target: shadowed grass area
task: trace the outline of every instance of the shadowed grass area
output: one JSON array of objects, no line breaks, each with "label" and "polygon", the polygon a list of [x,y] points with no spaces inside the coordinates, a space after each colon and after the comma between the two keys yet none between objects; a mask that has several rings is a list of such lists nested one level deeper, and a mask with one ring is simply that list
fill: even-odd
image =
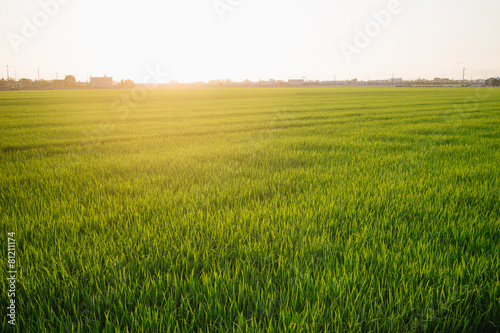
[{"label": "shadowed grass area", "polygon": [[[443,331],[494,331],[500,329],[500,89],[441,88],[437,89],[323,89],[238,89],[0,92],[0,222],[2,244],[7,244],[7,232],[16,232],[17,256],[16,328],[17,332],[259,331]],[[1,293],[2,304],[8,304],[7,292]],[[2,316],[2,327],[8,329],[8,317]],[[5,277],[0,284],[3,291],[9,289]]]}]

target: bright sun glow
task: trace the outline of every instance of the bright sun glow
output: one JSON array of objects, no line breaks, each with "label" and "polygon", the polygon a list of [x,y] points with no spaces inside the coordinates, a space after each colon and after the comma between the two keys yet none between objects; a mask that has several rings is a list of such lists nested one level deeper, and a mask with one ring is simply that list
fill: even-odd
[{"label": "bright sun glow", "polygon": [[[429,1],[392,0],[362,1],[319,0],[313,2],[280,0],[271,2],[259,0],[152,1],[45,0],[41,2],[32,1],[27,4],[16,2],[3,3],[6,8],[1,14],[3,38],[0,42],[4,64],[16,69],[16,75],[34,78],[39,67],[43,77],[51,78],[57,75],[75,74],[78,80],[85,80],[90,75],[107,75],[119,79],[131,78],[140,82],[147,74],[147,68],[159,66],[170,75],[165,80],[193,81],[229,78],[233,80],[284,79],[291,77],[305,77],[313,79],[352,78],[387,78],[393,75],[408,78],[459,77],[464,66],[469,69],[468,73],[478,78],[494,75],[499,71],[497,58],[500,53],[500,44],[495,42],[500,23],[496,16],[500,9],[500,3],[494,0],[470,1],[442,1],[438,3]],[[25,38],[26,23],[40,23],[37,33]],[[41,11],[50,12],[45,23]],[[12,38],[17,41],[16,48],[12,46]]]}]

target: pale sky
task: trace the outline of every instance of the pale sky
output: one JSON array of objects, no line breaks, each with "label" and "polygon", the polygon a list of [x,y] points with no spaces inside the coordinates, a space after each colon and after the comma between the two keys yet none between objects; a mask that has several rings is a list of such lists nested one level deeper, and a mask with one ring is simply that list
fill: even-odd
[{"label": "pale sky", "polygon": [[151,67],[169,73],[163,81],[176,80],[187,82],[229,78],[234,81],[301,78],[324,80],[356,78],[360,80],[389,78],[393,74],[404,79],[441,77],[462,78],[462,69],[466,66],[466,79],[500,76],[500,0],[251,0],[39,0],[0,0],[0,77],[5,77],[8,64],[10,77],[35,79],[40,67],[40,78],[51,79],[73,73],[78,80],[86,81],[87,76],[111,76],[116,80],[129,78],[141,83]]}]

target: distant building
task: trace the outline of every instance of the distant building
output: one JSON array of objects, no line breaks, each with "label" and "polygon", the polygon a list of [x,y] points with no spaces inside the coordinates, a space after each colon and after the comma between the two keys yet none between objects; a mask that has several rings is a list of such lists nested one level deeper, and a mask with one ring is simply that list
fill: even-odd
[{"label": "distant building", "polygon": [[112,77],[108,77],[104,76],[105,77],[90,77],[90,83],[91,87],[100,88],[113,88],[113,81]]},{"label": "distant building", "polygon": [[288,84],[293,85],[304,85],[305,81],[304,79],[289,79],[288,82]]}]

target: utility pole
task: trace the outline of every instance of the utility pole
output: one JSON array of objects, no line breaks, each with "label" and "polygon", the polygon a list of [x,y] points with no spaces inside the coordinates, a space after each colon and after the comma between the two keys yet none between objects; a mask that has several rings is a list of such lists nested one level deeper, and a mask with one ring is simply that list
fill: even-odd
[{"label": "utility pole", "polygon": [[465,83],[465,75],[466,69],[464,66],[463,71],[463,75],[462,84],[464,87]]},{"label": "utility pole", "polygon": [[394,88],[394,72],[392,75],[392,85]]},{"label": "utility pole", "polygon": [[7,80],[9,80],[9,65],[6,65],[7,69]]}]

